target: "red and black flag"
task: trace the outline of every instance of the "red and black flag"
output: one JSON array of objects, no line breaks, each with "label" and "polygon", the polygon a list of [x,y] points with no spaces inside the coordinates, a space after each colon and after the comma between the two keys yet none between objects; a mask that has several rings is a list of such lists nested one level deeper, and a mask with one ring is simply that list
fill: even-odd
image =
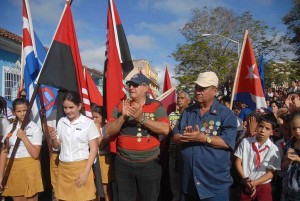
[{"label": "red and black flag", "polygon": [[[114,2],[113,0],[108,0],[107,26],[107,31],[106,54],[106,59],[104,67],[104,86],[103,90],[104,102],[104,107],[106,110],[104,114],[105,118],[109,121],[112,120],[112,115],[114,107],[122,100],[126,99],[126,94],[124,85],[123,80],[131,71],[133,69],[133,65],[128,45],[121,21]],[[110,145],[112,153],[116,151],[116,148],[113,143]],[[114,141],[113,139],[110,141]]]},{"label": "red and black flag", "polygon": [[[55,87],[56,88],[60,89],[60,91],[75,91],[79,93],[82,99],[87,117],[92,117],[91,113],[89,97],[85,79],[84,80],[83,67],[81,61],[74,25],[69,1],[67,1],[62,15],[55,34],[44,62],[43,67],[41,71],[37,80],[37,83]],[[58,114],[61,112],[59,109]]]}]

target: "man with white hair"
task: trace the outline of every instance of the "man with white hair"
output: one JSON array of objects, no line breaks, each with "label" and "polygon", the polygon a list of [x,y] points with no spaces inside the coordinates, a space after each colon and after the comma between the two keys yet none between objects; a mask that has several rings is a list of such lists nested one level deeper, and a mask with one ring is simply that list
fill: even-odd
[{"label": "man with white hair", "polygon": [[232,178],[230,174],[231,163],[230,160],[230,152],[234,149],[237,130],[237,123],[236,118],[232,112],[225,106],[219,103],[214,97],[218,91],[218,76],[213,72],[205,72],[199,74],[198,78],[195,82],[195,90],[194,94],[196,103],[190,106],[184,110],[178,123],[173,130],[173,140],[181,146],[182,162],[182,199],[188,201],[196,201],[200,200],[213,201],[229,201],[229,190],[232,183]]}]

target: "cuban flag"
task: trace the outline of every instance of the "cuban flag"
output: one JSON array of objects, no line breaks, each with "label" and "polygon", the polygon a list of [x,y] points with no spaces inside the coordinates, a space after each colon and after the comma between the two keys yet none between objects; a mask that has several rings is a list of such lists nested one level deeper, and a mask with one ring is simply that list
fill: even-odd
[{"label": "cuban flag", "polygon": [[[30,99],[33,93],[35,86],[35,81],[41,68],[44,61],[46,55],[46,51],[35,32],[33,30],[29,5],[28,0],[23,0],[23,39],[22,52],[24,60],[24,83],[26,94],[28,100]],[[41,88],[44,104],[46,111],[46,116],[47,118],[55,107],[56,103],[57,89],[41,86]],[[35,102],[32,107],[32,120],[37,123],[40,121],[39,111],[40,105],[37,96]]]},{"label": "cuban flag", "polygon": [[239,65],[236,76],[236,81],[234,85],[234,100],[237,101],[242,102],[248,105],[248,107],[252,110],[259,108],[265,108],[267,107],[263,90],[256,60],[254,55],[250,38],[247,31],[246,31],[244,39],[242,53],[240,58]]}]

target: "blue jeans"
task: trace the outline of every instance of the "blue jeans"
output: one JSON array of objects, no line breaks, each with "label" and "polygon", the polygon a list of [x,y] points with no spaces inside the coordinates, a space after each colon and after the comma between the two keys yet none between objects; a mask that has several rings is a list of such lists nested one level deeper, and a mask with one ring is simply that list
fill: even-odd
[{"label": "blue jeans", "polygon": [[160,189],[160,184],[161,176],[162,172],[161,167],[157,159],[147,162],[130,162],[123,159],[116,155],[115,162],[115,173],[118,191],[119,197],[119,201],[136,201],[137,193],[141,201],[157,201]]}]

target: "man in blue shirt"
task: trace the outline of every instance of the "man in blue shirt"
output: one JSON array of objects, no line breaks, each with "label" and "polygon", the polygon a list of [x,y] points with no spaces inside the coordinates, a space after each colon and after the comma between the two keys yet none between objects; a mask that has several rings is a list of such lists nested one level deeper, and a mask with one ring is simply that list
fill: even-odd
[{"label": "man in blue shirt", "polygon": [[215,96],[218,91],[218,76],[213,72],[205,72],[199,74],[197,81],[195,81],[195,99],[196,103],[185,109],[178,123],[173,130],[173,138],[174,142],[181,145],[181,151],[183,163],[182,166],[182,200],[191,201],[205,200],[206,201],[229,201],[229,190],[232,183],[232,178],[230,174],[231,163],[230,160],[230,152],[234,149],[237,130],[237,122],[233,112],[216,100]]}]

